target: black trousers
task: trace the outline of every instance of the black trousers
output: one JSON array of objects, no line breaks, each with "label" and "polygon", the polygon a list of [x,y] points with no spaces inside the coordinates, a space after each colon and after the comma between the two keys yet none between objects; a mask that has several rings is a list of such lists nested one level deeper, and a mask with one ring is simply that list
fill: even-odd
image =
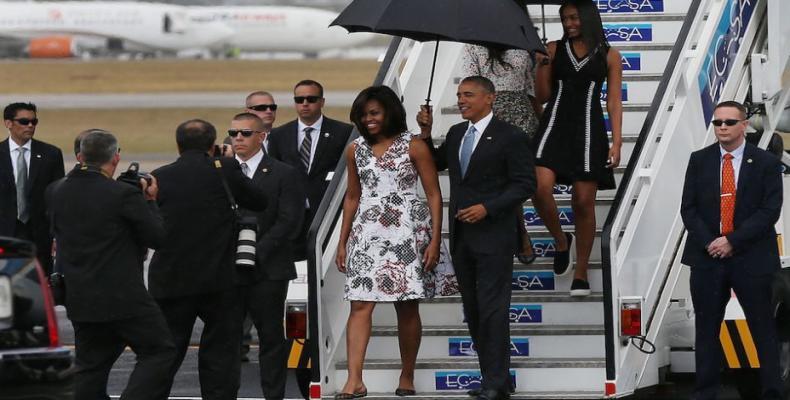
[{"label": "black trousers", "polygon": [[305,209],[305,212],[300,233],[293,245],[294,252],[293,261],[299,261],[307,259],[307,252],[308,248],[307,243],[310,228],[314,214],[311,209]]},{"label": "black trousers", "polygon": [[504,395],[510,393],[511,383],[509,372],[510,364],[510,335],[509,314],[513,265],[513,252],[501,254],[482,253],[473,249],[460,237],[455,241],[452,258],[461,292],[464,314],[472,339],[476,345],[480,367],[483,379],[482,386],[484,390],[495,390]]},{"label": "black trousers", "polygon": [[172,386],[174,378],[182,363],[190,344],[193,328],[198,317],[204,322],[198,353],[198,369],[202,398],[208,400],[227,400],[236,399],[240,383],[240,358],[239,349],[241,341],[241,320],[236,316],[240,314],[241,304],[241,294],[235,289],[189,296],[156,299],[165,317],[176,346],[176,355],[168,374],[168,388]]},{"label": "black trousers", "polygon": [[283,326],[287,293],[289,280],[262,280],[253,284],[239,288],[243,295],[244,312],[237,316],[243,320],[248,313],[258,333],[259,343],[259,357],[260,379],[261,386],[264,397],[268,400],[284,399],[287,374],[287,364],[289,353],[288,343],[285,338]]},{"label": "black trousers", "polygon": [[694,400],[711,400],[716,398],[719,390],[723,357],[719,337],[721,324],[730,295],[730,289],[734,290],[745,314],[750,331],[756,346],[759,360],[762,389],[762,399],[780,399],[781,388],[776,328],[771,306],[771,283],[773,275],[753,275],[748,272],[748,266],[724,264],[711,268],[691,268],[690,287],[695,313],[695,344],[696,384]]},{"label": "black trousers", "polygon": [[49,276],[52,272],[52,243],[38,242],[34,239],[33,230],[29,220],[27,224],[17,220],[15,230],[13,237],[34,242],[36,246],[37,257],[42,268],[44,270],[45,276]]},{"label": "black trousers", "polygon": [[121,395],[121,399],[144,399],[167,398],[170,389],[167,377],[175,355],[175,347],[165,321],[160,313],[116,321],[100,322],[85,322],[73,321],[75,335],[76,353],[75,399],[94,400],[102,400],[109,399],[106,393],[109,373],[113,365],[128,345],[137,356],[137,362],[126,387]]}]

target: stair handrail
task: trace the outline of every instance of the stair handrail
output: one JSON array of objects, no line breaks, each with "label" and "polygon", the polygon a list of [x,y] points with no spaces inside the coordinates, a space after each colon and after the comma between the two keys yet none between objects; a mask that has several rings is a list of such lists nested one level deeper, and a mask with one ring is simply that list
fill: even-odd
[{"label": "stair handrail", "polygon": [[[658,134],[670,127],[678,127],[682,116],[694,115],[695,119],[686,124],[701,123],[694,132],[708,134],[709,121],[704,121],[697,77],[704,63],[694,55],[705,54],[715,37],[716,29],[723,15],[730,12],[733,0],[694,0],[690,5],[689,10],[638,138],[604,226],[601,240],[603,277],[606,366],[606,383],[621,384],[618,368],[621,361],[620,353],[628,350],[621,351],[616,345],[618,321],[614,320],[617,307],[615,303],[621,294],[620,272],[630,273],[629,278],[636,279],[643,278],[632,268],[640,263],[647,267],[658,267],[650,278],[648,290],[658,292],[642,294],[646,303],[642,307],[642,315],[652,315],[661,301],[668,301],[668,296],[663,292],[682,237],[682,232],[675,228],[668,232],[660,231],[666,240],[657,258],[658,265],[650,264],[650,260],[627,260],[620,253],[637,243],[632,240],[634,231],[639,224],[632,221],[633,216],[641,219],[648,196],[639,196],[650,191],[659,178],[654,172],[655,165],[662,166],[669,145],[664,139],[675,132],[670,132],[657,143]],[[625,388],[618,387],[617,394],[625,393],[634,388],[638,382],[641,373],[623,379]],[[752,9],[750,17],[757,14],[761,0],[739,0]],[[686,139],[687,148],[699,148],[704,140]],[[743,33],[745,38],[747,29],[753,37],[759,24],[748,24]],[[677,162],[671,169],[685,169],[686,160]],[[745,58],[744,50],[751,46],[743,46],[738,49],[737,56]],[[668,223],[675,224],[679,219],[679,215],[674,219],[667,215]],[[631,263],[631,269],[623,269],[625,261]],[[648,295],[653,295],[653,302],[647,303]],[[682,170],[680,176],[674,178],[682,183]],[[651,325],[644,331],[649,335]],[[651,327],[657,329],[660,323]]]}]

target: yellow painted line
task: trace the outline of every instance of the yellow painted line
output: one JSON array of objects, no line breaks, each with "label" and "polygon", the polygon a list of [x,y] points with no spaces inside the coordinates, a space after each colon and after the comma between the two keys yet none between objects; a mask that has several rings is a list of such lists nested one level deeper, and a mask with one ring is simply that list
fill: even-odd
[{"label": "yellow painted line", "polygon": [[720,340],[725,357],[730,368],[740,368],[740,363],[734,348],[732,340],[726,325],[723,321],[721,325],[720,336]]},{"label": "yellow painted line", "polygon": [[749,329],[746,319],[740,319],[735,321],[741,340],[751,368],[760,368],[760,364],[759,359],[754,341]]},{"label": "yellow painted line", "polygon": [[780,257],[784,256],[783,236],[781,233],[779,234],[777,234],[777,242],[779,254]]},{"label": "yellow painted line", "polygon": [[299,367],[299,362],[301,355],[303,347],[297,340],[293,340],[291,349],[288,360],[288,368],[291,369]]}]

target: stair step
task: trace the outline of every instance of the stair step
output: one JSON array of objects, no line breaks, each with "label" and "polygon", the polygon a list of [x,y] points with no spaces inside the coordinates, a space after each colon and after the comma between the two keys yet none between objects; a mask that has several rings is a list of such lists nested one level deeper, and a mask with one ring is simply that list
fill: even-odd
[{"label": "stair step", "polygon": [[[536,325],[534,326],[517,326],[511,327],[510,332],[511,337],[524,336],[541,336],[564,335],[604,335],[604,325]],[[460,325],[456,326],[423,326],[422,331],[423,337],[428,336],[468,336],[469,332],[465,325]],[[373,326],[371,336],[398,336],[398,328],[395,324],[390,326]]]},{"label": "stair step", "polygon": [[[688,12],[689,2],[686,0],[632,0],[628,1],[620,0],[613,1],[597,0],[597,6],[602,18],[607,16],[624,14],[629,15],[640,15],[646,17],[653,15],[672,14],[679,14]],[[529,12],[536,27],[540,22],[542,7],[538,4],[528,6]],[[546,18],[556,17],[559,13],[559,5],[554,5],[546,4],[543,8]]]},{"label": "stair step", "polygon": [[[509,397],[514,400],[565,399],[569,400],[584,399],[601,399],[604,393],[600,391],[576,391],[574,392],[547,392],[515,393]],[[471,398],[465,393],[461,394],[449,392],[422,392],[412,396],[408,396],[407,399],[414,400],[426,400],[430,399],[453,400],[470,400]],[[388,400],[403,400],[404,397],[395,396],[393,393],[375,393],[369,392],[365,399]],[[333,399],[333,396],[323,396],[322,399]]]},{"label": "stair step", "polygon": [[[524,292],[514,292],[511,297],[511,306],[520,303],[527,303],[531,304],[540,303],[594,303],[603,301],[603,292],[594,292],[585,297],[571,297],[566,293],[528,292]],[[461,295],[454,295],[452,296],[445,296],[422,300],[420,304],[439,304],[452,303],[461,304]]]},{"label": "stair step", "polygon": [[[514,270],[529,271],[540,271],[545,270],[549,271],[553,269],[552,258],[538,257],[536,261],[531,264],[526,265],[516,261],[514,265]],[[598,270],[602,269],[602,264],[599,262],[590,262],[588,268],[590,270]]]},{"label": "stair step", "polygon": [[[511,357],[511,369],[524,368],[601,368],[605,367],[605,358],[600,357],[588,358],[531,358]],[[479,365],[476,359],[418,359],[416,363],[416,369],[461,369],[472,370],[477,369]],[[400,359],[366,359],[364,365],[365,370],[400,369],[402,365]],[[347,369],[347,361],[339,361],[335,367],[339,369]]]},{"label": "stair step", "polygon": [[[687,14],[677,13],[670,14],[666,13],[651,13],[641,12],[639,13],[601,13],[601,19],[603,23],[636,22],[679,21],[681,22],[685,20]],[[545,20],[547,24],[559,24],[561,19],[556,15],[550,16],[547,15]],[[540,22],[540,17],[538,13],[538,16],[532,15],[534,23],[539,24]]]}]

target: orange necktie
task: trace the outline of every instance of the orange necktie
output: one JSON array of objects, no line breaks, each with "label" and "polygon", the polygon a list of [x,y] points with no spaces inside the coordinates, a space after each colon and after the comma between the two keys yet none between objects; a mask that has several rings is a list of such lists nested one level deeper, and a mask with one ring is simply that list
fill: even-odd
[{"label": "orange necktie", "polygon": [[736,190],[734,170],[732,163],[733,155],[727,152],[723,157],[724,159],[721,170],[721,195],[720,199],[721,221],[721,234],[726,235],[734,231],[733,223],[736,197]]}]

